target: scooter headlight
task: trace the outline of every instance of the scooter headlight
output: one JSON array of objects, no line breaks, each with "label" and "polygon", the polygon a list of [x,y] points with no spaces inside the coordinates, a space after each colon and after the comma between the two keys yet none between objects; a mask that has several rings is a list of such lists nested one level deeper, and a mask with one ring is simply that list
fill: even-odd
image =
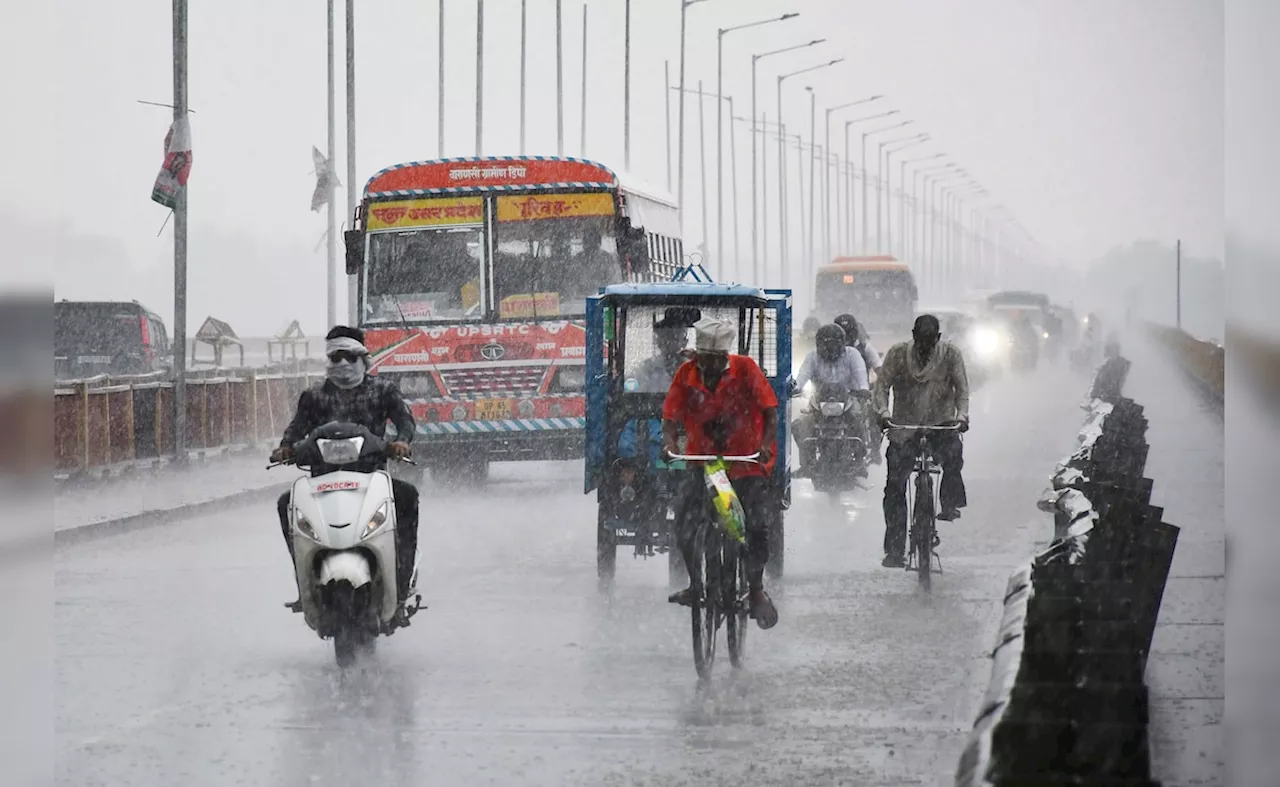
[{"label": "scooter headlight", "polygon": [[823,416],[828,417],[836,417],[842,415],[845,409],[845,405],[840,402],[822,402],[820,405],[820,411]]},{"label": "scooter headlight", "polygon": [[380,530],[386,522],[388,518],[388,503],[384,502],[374,513],[366,525],[361,537],[362,540],[371,536]]},{"label": "scooter headlight", "polygon": [[313,527],[307,518],[300,513],[295,513],[295,526],[298,532],[310,539],[318,542],[319,540]]}]

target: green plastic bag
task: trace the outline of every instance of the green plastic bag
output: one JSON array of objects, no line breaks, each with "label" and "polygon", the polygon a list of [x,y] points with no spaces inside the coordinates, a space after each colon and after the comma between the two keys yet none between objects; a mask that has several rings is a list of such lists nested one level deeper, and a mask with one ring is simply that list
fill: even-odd
[{"label": "green plastic bag", "polygon": [[705,475],[707,486],[711,493],[720,526],[738,543],[745,543],[745,513],[741,503],[729,479],[727,472],[728,466],[721,458],[705,464]]}]

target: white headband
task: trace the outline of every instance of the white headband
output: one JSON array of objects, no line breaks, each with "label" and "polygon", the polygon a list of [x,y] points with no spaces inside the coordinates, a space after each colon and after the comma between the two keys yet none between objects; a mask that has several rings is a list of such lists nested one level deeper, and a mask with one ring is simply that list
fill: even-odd
[{"label": "white headband", "polygon": [[361,343],[354,338],[346,337],[337,337],[335,338],[326,340],[325,352],[326,356],[335,352],[344,351],[355,353],[361,355],[368,355],[367,348]]}]

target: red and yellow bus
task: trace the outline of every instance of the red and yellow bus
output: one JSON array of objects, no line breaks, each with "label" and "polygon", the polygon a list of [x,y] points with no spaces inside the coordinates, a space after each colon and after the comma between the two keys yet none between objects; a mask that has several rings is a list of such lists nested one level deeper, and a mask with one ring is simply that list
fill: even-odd
[{"label": "red and yellow bus", "polygon": [[419,428],[414,454],[432,467],[447,466],[482,476],[491,460],[572,459],[582,455],[584,417],[585,299],[606,285],[630,281],[667,281],[679,269],[682,257],[677,206],[667,194],[622,179],[607,167],[582,159],[547,157],[450,159],[403,164],[384,169],[369,180],[351,232],[346,233],[348,273],[358,275],[359,325],[365,329],[375,374],[394,376],[410,402]]}]

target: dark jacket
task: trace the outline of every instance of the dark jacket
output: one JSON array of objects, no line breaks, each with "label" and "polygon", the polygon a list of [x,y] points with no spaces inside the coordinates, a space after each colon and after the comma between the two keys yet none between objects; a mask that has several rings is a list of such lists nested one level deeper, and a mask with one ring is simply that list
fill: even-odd
[{"label": "dark jacket", "polygon": [[396,426],[397,441],[412,442],[415,431],[415,422],[411,412],[396,384],[386,379],[367,375],[362,383],[354,389],[342,390],[328,380],[304,390],[299,398],[294,418],[285,430],[281,445],[290,446],[303,439],[314,429],[332,421],[350,422],[367,427],[373,434],[384,438],[388,420]]}]

